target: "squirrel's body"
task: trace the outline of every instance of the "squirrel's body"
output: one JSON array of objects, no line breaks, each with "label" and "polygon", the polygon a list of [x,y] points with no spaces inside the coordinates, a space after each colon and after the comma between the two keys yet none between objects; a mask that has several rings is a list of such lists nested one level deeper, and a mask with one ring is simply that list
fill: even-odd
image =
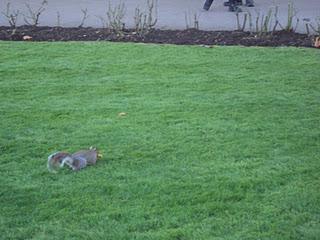
[{"label": "squirrel's body", "polygon": [[91,149],[89,150],[81,150],[73,154],[72,155],[73,158],[82,158],[86,159],[87,163],[87,164],[92,165],[96,164],[96,163],[98,156],[98,151],[95,149]]},{"label": "squirrel's body", "polygon": [[61,167],[62,167],[66,164],[67,165],[73,170],[77,171],[81,169],[86,167],[88,165],[92,165],[96,164],[96,162],[99,156],[97,149],[93,148],[88,149],[90,150],[81,150],[73,154],[70,154],[66,152],[58,152],[53,154],[48,157],[48,167],[49,171],[54,171],[54,168]]}]

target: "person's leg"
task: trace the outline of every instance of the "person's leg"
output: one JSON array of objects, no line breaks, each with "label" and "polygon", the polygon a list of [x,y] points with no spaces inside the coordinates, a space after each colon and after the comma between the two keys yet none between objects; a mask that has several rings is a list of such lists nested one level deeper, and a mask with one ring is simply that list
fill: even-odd
[{"label": "person's leg", "polygon": [[203,9],[208,11],[214,0],[206,0],[204,5],[203,8]]}]

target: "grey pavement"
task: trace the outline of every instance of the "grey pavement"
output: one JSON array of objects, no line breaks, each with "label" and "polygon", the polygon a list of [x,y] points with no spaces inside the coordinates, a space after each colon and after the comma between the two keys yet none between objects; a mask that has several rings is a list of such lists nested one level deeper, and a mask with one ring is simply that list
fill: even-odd
[{"label": "grey pavement", "polygon": [[[158,22],[155,28],[164,29],[186,29],[186,23],[185,16],[191,17],[195,14],[198,16],[200,29],[207,30],[233,30],[237,28],[236,17],[234,13],[228,12],[226,7],[223,6],[223,0],[215,0],[209,11],[201,11],[205,0],[158,0]],[[47,26],[53,26],[57,24],[57,12],[59,12],[61,25],[67,27],[77,26],[80,24],[82,15],[81,10],[87,8],[89,16],[85,23],[85,26],[102,27],[100,17],[106,17],[107,7],[107,0],[48,0],[48,5],[46,10],[40,18],[40,25]],[[315,23],[316,19],[320,17],[320,0],[293,0],[295,8],[297,11],[297,16],[300,20],[297,31],[301,32],[305,32],[305,25],[301,19],[308,18]],[[269,8],[278,5],[279,7],[279,19],[282,25],[286,25],[287,17],[288,0],[255,0],[255,8],[250,8],[242,7],[243,12],[250,11],[250,12],[255,23],[256,14],[260,13],[260,15],[266,14]],[[125,22],[127,27],[133,27],[134,10],[138,6],[143,10],[146,6],[146,0],[123,0],[126,7],[126,13]],[[10,0],[12,9],[18,9],[26,14],[26,3],[35,8],[40,5],[41,0]],[[5,11],[7,0],[0,0],[0,5],[1,11]],[[6,20],[1,14],[0,21],[0,25],[8,25]],[[119,0],[111,0],[111,3],[114,5],[120,2]],[[24,24],[23,18],[21,15],[18,24]],[[239,18],[241,19],[245,13],[241,13]]]}]

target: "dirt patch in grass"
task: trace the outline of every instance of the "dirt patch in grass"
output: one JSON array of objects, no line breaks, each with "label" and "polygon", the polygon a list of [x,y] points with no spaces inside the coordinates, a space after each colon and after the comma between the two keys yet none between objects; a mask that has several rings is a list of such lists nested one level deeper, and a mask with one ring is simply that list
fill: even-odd
[{"label": "dirt patch in grass", "polygon": [[264,35],[261,36],[247,32],[237,31],[205,31],[193,29],[183,30],[153,30],[145,36],[140,36],[133,30],[127,30],[121,35],[115,33],[107,29],[97,28],[73,28],[51,27],[38,27],[22,26],[18,27],[14,33],[10,27],[0,27],[0,40],[10,40],[19,41],[23,40],[25,36],[30,36],[32,41],[112,41],[133,42],[156,43],[178,44],[193,45],[232,45],[255,46],[285,46],[308,47],[314,46],[314,37],[298,33],[282,31],[278,31],[272,34]]}]

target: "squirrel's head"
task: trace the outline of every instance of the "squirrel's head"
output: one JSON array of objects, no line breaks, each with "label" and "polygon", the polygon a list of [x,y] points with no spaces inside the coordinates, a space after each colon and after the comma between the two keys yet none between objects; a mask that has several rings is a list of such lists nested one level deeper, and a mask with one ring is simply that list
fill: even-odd
[{"label": "squirrel's head", "polygon": [[101,154],[101,150],[100,152],[96,147],[91,146],[89,149],[92,151],[95,151],[97,154],[97,158],[99,159],[103,157],[102,152]]}]

